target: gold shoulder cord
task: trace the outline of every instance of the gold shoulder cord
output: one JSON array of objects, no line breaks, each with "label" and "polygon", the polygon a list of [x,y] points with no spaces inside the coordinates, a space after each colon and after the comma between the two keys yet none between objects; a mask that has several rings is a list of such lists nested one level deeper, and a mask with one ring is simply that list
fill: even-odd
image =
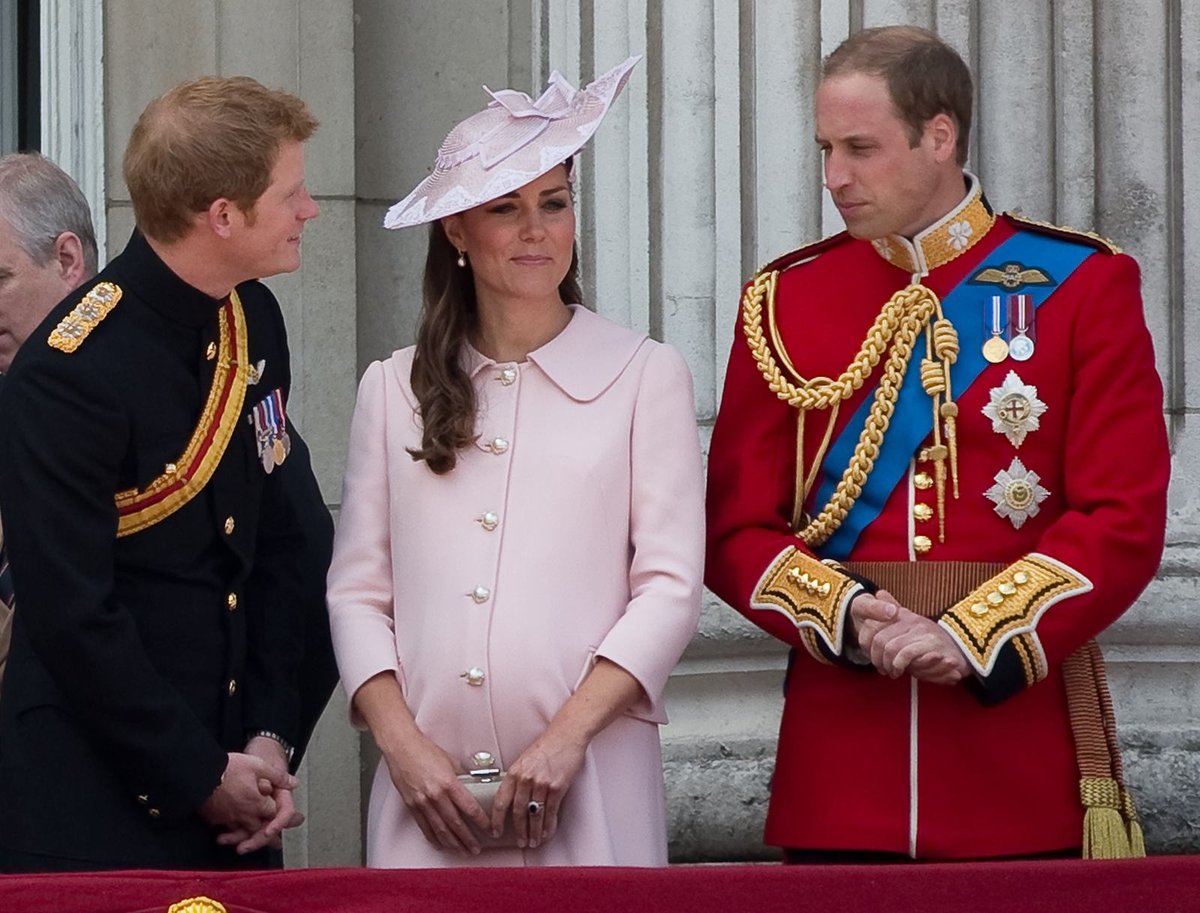
[{"label": "gold shoulder cord", "polygon": [[[778,270],[758,274],[746,289],[742,301],[743,332],[762,376],[775,396],[799,410],[797,442],[797,502],[793,527],[800,527],[802,503],[812,485],[827,448],[839,405],[864,385],[887,351],[888,355],[875,397],[852,457],[827,504],[795,534],[812,548],[825,543],[837,530],[858,498],[879,454],[919,333],[927,332],[927,351],[936,355],[923,359],[921,371],[922,386],[934,401],[934,445],[929,456],[935,460],[939,500],[944,505],[945,462],[948,455],[957,498],[956,450],[954,429],[957,407],[951,397],[949,369],[958,355],[958,337],[950,321],[943,316],[937,294],[921,284],[913,284],[893,295],[880,311],[853,361],[836,379],[822,376],[804,378],[794,369],[778,332],[774,312]],[[825,436],[810,472],[805,475],[802,463],[804,413],[814,409],[832,411]],[[766,298],[772,340],[782,362],[798,383],[794,384],[785,377],[763,334],[763,303]],[[946,444],[941,443],[944,419]]]},{"label": "gold shoulder cord", "polygon": [[1112,254],[1123,254],[1123,249],[1111,240],[1091,230],[1084,230],[1031,218],[1012,212],[1007,212],[1008,217],[1021,224],[1049,229],[1055,234],[1065,234],[1078,236],[1085,239],[1089,239],[1107,250]]}]

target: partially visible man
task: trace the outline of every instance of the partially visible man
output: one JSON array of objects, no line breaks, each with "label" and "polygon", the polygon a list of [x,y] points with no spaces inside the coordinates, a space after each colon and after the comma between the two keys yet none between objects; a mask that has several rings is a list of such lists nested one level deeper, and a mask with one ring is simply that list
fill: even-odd
[{"label": "partially visible man", "polygon": [[97,250],[89,206],[75,182],[53,162],[36,153],[15,153],[0,156],[0,374],[7,372],[18,349],[56,303],[97,271]]},{"label": "partially visible man", "polygon": [[[97,249],[88,205],[76,183],[53,162],[35,153],[15,153],[0,156],[0,383],[18,349],[52,307],[97,270]],[[14,594],[7,556],[0,529],[0,688],[9,651]]]},{"label": "partially visible man", "polygon": [[305,623],[322,606],[332,530],[303,442],[287,414],[291,373],[280,306],[259,279],[299,267],[302,228],[319,210],[305,188],[303,147],[317,123],[300,99],[245,78],[201,78],[177,86],[147,106],[134,129],[123,165],[138,227],[126,248],[96,278],[55,307],[17,354],[0,399],[0,492],[15,585],[20,597],[0,714],[0,868],[13,871],[151,867],[216,868],[264,865],[283,828],[297,824],[289,763],[334,682],[324,671],[320,683],[301,682],[301,663],[332,670],[327,629]]},{"label": "partially visible man", "polygon": [[957,54],[930,31],[894,26],[859,32],[827,57],[816,97],[816,127],[828,189],[848,231],[770,262],[747,286],[710,454],[708,585],[746,617],[793,647],[765,838],[795,861],[950,859],[1048,854],[1127,855],[1138,853],[1140,833],[1123,786],[1096,635],[1130,606],[1158,569],[1164,535],[1169,457],[1151,338],[1144,320],[1137,263],[1100,239],[995,213],[966,164],[973,92],[970,72]]}]

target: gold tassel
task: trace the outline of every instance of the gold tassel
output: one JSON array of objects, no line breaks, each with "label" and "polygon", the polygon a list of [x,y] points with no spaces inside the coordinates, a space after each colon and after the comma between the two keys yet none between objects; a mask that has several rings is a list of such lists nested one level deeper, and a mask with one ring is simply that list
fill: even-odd
[{"label": "gold tassel", "polygon": [[1130,834],[1121,815],[1121,794],[1117,782],[1112,778],[1083,777],[1080,782],[1081,801],[1086,810],[1084,817],[1082,857],[1086,859],[1108,859],[1127,858],[1131,857]]},{"label": "gold tassel", "polygon": [[1144,858],[1146,854],[1144,835],[1136,808],[1132,798],[1128,791],[1122,791],[1123,798],[1124,816],[1129,828],[1130,854],[1132,858]]}]

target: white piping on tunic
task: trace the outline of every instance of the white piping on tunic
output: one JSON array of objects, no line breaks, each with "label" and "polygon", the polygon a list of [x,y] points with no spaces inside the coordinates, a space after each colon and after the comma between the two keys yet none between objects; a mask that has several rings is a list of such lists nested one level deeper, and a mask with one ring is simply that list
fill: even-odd
[{"label": "white piping on tunic", "polygon": [[[911,858],[916,858],[918,808],[918,683],[916,678],[910,675],[909,788],[909,840],[908,853]],[[916,528],[915,512],[916,494],[914,479],[916,465],[915,460],[910,460],[908,479],[908,509],[907,513],[908,555],[910,561],[916,561],[916,555],[914,543]]]},{"label": "white piping on tunic", "polygon": [[917,557],[914,545],[916,530],[916,523],[914,514],[916,502],[916,492],[914,481],[916,463],[915,459],[910,459],[907,481],[908,485],[907,526],[907,539],[908,561],[915,561]]},{"label": "white piping on tunic", "polygon": [[917,854],[918,800],[918,679],[910,676],[911,691],[910,708],[910,762],[909,785],[910,790],[909,831],[909,856],[915,859]]}]

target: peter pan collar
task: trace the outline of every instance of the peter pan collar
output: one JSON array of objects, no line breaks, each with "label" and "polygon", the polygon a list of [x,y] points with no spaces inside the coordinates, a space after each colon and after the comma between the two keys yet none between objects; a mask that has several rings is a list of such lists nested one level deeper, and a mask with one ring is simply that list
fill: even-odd
[{"label": "peter pan collar", "polygon": [[985,236],[997,218],[983,194],[978,178],[969,172],[963,172],[968,182],[967,192],[963,200],[940,220],[919,233],[910,240],[900,235],[889,235],[871,242],[877,253],[895,266],[916,276],[923,276],[963,254]]},{"label": "peter pan collar", "polygon": [[[647,339],[646,334],[635,332],[612,322],[577,304],[571,304],[572,317],[565,328],[555,337],[528,355],[528,359],[568,396],[580,403],[596,399],[615,382]],[[489,367],[499,364],[468,345],[466,350],[471,376]]]}]

